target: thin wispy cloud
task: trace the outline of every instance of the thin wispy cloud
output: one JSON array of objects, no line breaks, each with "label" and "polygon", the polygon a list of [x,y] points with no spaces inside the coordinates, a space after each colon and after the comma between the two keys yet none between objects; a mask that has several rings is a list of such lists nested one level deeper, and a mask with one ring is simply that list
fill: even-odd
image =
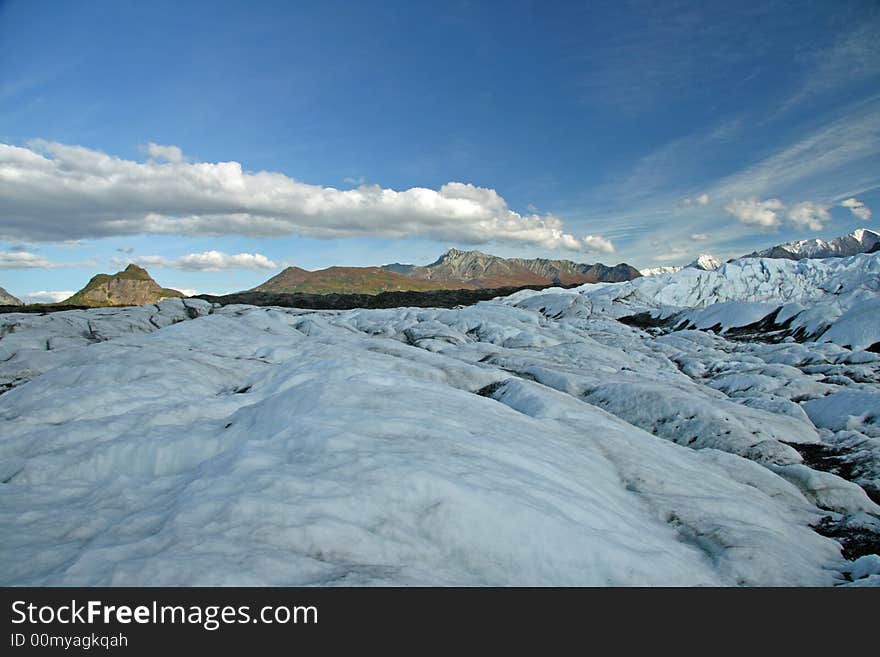
[{"label": "thin wispy cloud", "polygon": [[582,62],[583,67],[576,85],[585,104],[611,106],[617,111],[632,115],[642,115],[661,105],[670,103],[686,94],[712,100],[707,94],[716,84],[725,83],[752,63],[756,66],[771,52],[780,47],[775,41],[766,39],[763,33],[752,29],[755,22],[764,24],[767,30],[784,30],[799,20],[798,14],[775,11],[763,3],[751,5],[713,5],[710,11],[705,5],[674,2],[661,3],[636,0],[635,2],[615,3],[601,34],[585,30],[580,40],[571,43],[571,59]]},{"label": "thin wispy cloud", "polygon": [[799,89],[780,109],[779,115],[819,95],[838,91],[841,87],[872,78],[880,77],[880,40],[877,35],[880,30],[880,15],[876,15],[863,18],[863,22],[842,33],[831,46],[810,52],[801,58],[806,66],[806,73]]},{"label": "thin wispy cloud", "polygon": [[89,267],[95,264],[93,261],[81,262],[76,263],[55,261],[43,255],[19,249],[0,252],[0,269],[53,269],[69,267]]},{"label": "thin wispy cloud", "polygon": [[668,240],[655,238],[650,240],[650,244],[652,251],[651,261],[656,262],[664,263],[671,262],[683,262],[688,256],[688,250],[677,244],[673,244]]},{"label": "thin wispy cloud", "polygon": [[[624,198],[629,202],[654,202],[678,193],[684,180],[700,177],[706,159],[719,150],[727,148],[740,135],[745,126],[740,118],[727,119],[710,129],[702,129],[677,138],[642,155],[626,175],[618,177],[604,193]],[[708,205],[712,196],[704,191],[679,201],[684,207]]]},{"label": "thin wispy cloud", "polygon": [[865,160],[880,157],[880,96],[875,96],[865,102],[860,103],[839,114],[841,118],[836,119],[799,140],[782,147],[772,154],[738,172],[723,178],[708,190],[711,197],[725,199],[780,193],[808,182],[813,182],[813,193],[818,197],[834,197],[844,184],[852,186],[854,178],[860,180],[860,184],[880,186],[880,170],[863,166]]},{"label": "thin wispy cloud", "polygon": [[238,235],[263,238],[296,235],[326,239],[361,236],[390,238],[419,237],[477,245],[493,241],[576,251],[608,249],[595,235],[586,240],[565,232],[561,219],[551,214],[521,214],[509,208],[504,198],[494,190],[454,181],[435,190],[417,187],[399,191],[374,185],[345,190],[301,183],[279,172],[246,172],[238,162],[186,162],[167,146],[161,147],[162,161],[150,158],[146,163],[120,159],[92,149],[38,140],[26,148],[0,144],[0,236],[13,239],[46,240],[73,239],[151,233],[203,236]]}]

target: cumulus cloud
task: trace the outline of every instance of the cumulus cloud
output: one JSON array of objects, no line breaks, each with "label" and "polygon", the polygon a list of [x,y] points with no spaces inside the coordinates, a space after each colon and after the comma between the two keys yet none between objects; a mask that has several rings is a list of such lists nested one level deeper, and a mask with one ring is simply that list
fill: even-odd
[{"label": "cumulus cloud", "polygon": [[693,241],[702,242],[711,241],[711,236],[707,234],[703,233],[695,233],[690,235],[690,239]]},{"label": "cumulus cloud", "polygon": [[828,207],[807,201],[796,204],[788,208],[786,215],[788,223],[800,229],[821,230],[823,227],[823,223],[831,219]]},{"label": "cumulus cloud", "polygon": [[[171,259],[159,255],[138,257],[132,260],[137,264],[144,267],[170,268],[188,271],[198,271],[213,272],[231,269],[248,269],[259,271],[279,269],[279,265],[262,254],[257,253],[251,254],[247,253],[229,254],[214,250],[201,253],[194,253]],[[116,260],[117,264],[124,264],[129,261]]]},{"label": "cumulus cloud", "polygon": [[693,198],[686,198],[684,201],[684,205],[687,206],[699,205],[700,206],[707,206],[710,201],[710,196],[705,193]]},{"label": "cumulus cloud", "polygon": [[778,199],[759,200],[755,198],[734,200],[725,206],[725,211],[732,215],[741,223],[766,229],[778,227],[781,223],[781,212],[785,207],[784,203]]},{"label": "cumulus cloud", "polygon": [[416,237],[468,244],[480,244],[492,241],[578,251],[610,248],[608,240],[588,242],[565,232],[561,220],[551,214],[521,214],[511,209],[495,190],[453,181],[437,190],[417,187],[399,191],[373,185],[344,190],[301,183],[278,172],[245,172],[238,162],[185,162],[177,150],[151,144],[147,151],[152,157],[145,162],[124,160],[85,148],[38,140],[23,148],[0,143],[0,238],[51,241],[148,233],[199,235],[243,235],[253,237],[274,237],[294,234],[317,239],[364,236],[389,238]]},{"label": "cumulus cloud", "polygon": [[600,253],[606,253],[610,254],[615,252],[615,248],[613,244],[610,240],[600,236],[588,235],[583,238],[583,242],[585,246],[585,250]]},{"label": "cumulus cloud", "polygon": [[171,163],[181,163],[186,160],[180,148],[172,145],[160,145],[150,142],[145,149],[149,157],[154,160],[164,160]]},{"label": "cumulus cloud", "polygon": [[870,209],[862,202],[854,198],[850,198],[841,202],[840,205],[847,208],[857,217],[865,221],[870,220],[872,213]]},{"label": "cumulus cloud", "polygon": [[824,223],[831,220],[828,206],[808,201],[802,202],[788,206],[779,199],[775,198],[760,200],[753,197],[746,199],[737,199],[727,204],[724,209],[741,223],[751,226],[755,226],[763,230],[770,230],[775,229],[784,224],[803,230],[819,230],[823,228]]},{"label": "cumulus cloud", "polygon": [[21,299],[24,303],[33,304],[38,304],[57,303],[66,300],[74,294],[74,291],[36,291],[21,295]]}]

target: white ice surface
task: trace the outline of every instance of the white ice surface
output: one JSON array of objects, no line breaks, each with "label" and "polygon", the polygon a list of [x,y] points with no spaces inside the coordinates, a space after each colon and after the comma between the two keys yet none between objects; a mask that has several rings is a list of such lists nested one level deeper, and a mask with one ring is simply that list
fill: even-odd
[{"label": "white ice surface", "polygon": [[675,317],[675,321],[696,328],[708,328],[720,323],[722,330],[755,322],[780,309],[777,322],[790,321],[790,330],[799,329],[809,336],[862,350],[880,340],[878,295],[880,291],[880,252],[841,258],[793,260],[762,258],[746,258],[729,262],[712,271],[687,267],[673,273],[652,275],[621,283],[587,285],[568,290],[539,291],[525,290],[508,298],[508,303],[521,304],[530,297],[556,296],[558,306],[565,296],[581,296],[583,305],[593,313],[616,318],[646,312],[659,317]]},{"label": "white ice surface", "polygon": [[[750,323],[766,308],[783,308],[795,321],[829,307],[846,337],[868,334],[875,315],[852,310],[876,299],[878,257],[867,255],[822,262],[759,261],[622,283],[533,291],[465,308],[325,311],[230,306],[212,309],[206,302],[172,300],[140,308],[0,316],[0,536],[0,583],[18,585],[449,585],[827,585],[840,583],[853,566],[842,558],[839,544],[810,528],[825,516],[874,518],[880,508],[858,486],[880,482],[880,445],[876,433],[880,357],[838,337],[826,342],[745,343],[700,330],[648,333],[613,319],[638,312],[678,313],[689,307],[730,328]],[[796,447],[811,445],[832,449],[853,468],[856,484],[806,466]],[[870,572],[856,582],[869,585],[877,576]]]}]

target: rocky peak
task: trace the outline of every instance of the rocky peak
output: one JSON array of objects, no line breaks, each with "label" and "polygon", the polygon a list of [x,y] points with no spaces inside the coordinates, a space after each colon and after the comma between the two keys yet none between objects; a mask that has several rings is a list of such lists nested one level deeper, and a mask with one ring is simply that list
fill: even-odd
[{"label": "rocky peak", "polygon": [[162,288],[150,275],[146,270],[132,263],[123,270],[114,274],[96,274],[84,288],[65,301],[66,304],[92,306],[121,306],[150,304],[169,297],[183,297],[184,295],[177,290]]},{"label": "rocky peak", "polygon": [[131,262],[124,270],[116,275],[120,276],[124,276],[128,278],[135,278],[143,280],[153,280],[149,273],[143,268]]},{"label": "rocky peak", "polygon": [[721,266],[721,262],[711,254],[702,254],[686,267],[710,271],[714,270]]},{"label": "rocky peak", "polygon": [[23,302],[17,298],[7,292],[4,288],[0,287],[0,305],[23,305]]}]

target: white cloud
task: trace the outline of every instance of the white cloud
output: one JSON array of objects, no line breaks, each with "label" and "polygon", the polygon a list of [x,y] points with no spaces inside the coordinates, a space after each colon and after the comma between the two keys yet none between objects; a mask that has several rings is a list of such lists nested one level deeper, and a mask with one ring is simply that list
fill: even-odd
[{"label": "white cloud", "polygon": [[190,271],[200,271],[213,272],[231,269],[249,269],[257,271],[280,269],[280,265],[261,254],[257,253],[251,254],[247,253],[229,254],[214,250],[201,253],[194,253],[171,259],[159,255],[137,257],[131,260],[113,259],[118,266],[132,261],[141,266],[146,267],[169,268]]},{"label": "white cloud", "polygon": [[145,162],[122,160],[91,149],[38,140],[23,148],[0,143],[0,238],[51,241],[149,233],[199,235],[243,235],[253,237],[274,237],[294,234],[318,239],[363,236],[390,238],[417,237],[468,244],[481,244],[492,241],[578,251],[596,249],[595,245],[564,232],[562,221],[551,214],[521,214],[512,210],[495,190],[453,181],[437,190],[417,187],[400,191],[374,185],[344,190],[301,183],[277,172],[246,172],[238,162],[184,162],[165,146],[149,150],[167,161],[149,160]]},{"label": "white cloud", "polygon": [[711,236],[707,234],[703,233],[695,233],[690,235],[690,239],[694,241],[701,242],[706,242],[711,240]]},{"label": "white cloud", "polygon": [[866,221],[871,219],[872,211],[864,203],[854,198],[850,198],[841,202],[840,205],[847,208],[857,217]]},{"label": "white cloud", "polygon": [[360,186],[366,183],[366,180],[364,176],[360,176],[356,178],[350,177],[345,177],[342,181],[346,183]]},{"label": "white cloud", "polygon": [[766,229],[778,227],[781,223],[781,212],[786,207],[780,199],[759,200],[755,198],[741,199],[732,201],[725,206],[725,211],[732,215],[741,223]]},{"label": "white cloud", "polygon": [[586,250],[601,253],[606,253],[610,254],[615,252],[615,248],[612,241],[600,236],[588,235],[583,238],[583,241],[586,246]]},{"label": "white cloud", "polygon": [[40,268],[54,268],[66,266],[64,264],[51,261],[44,256],[26,251],[17,250],[6,252],[0,252],[0,269],[17,269]]},{"label": "white cloud", "polygon": [[187,161],[179,147],[171,145],[159,145],[151,142],[147,145],[145,150],[150,158],[154,160],[164,160],[171,163],[181,163]]},{"label": "white cloud", "polygon": [[36,291],[22,295],[21,299],[24,303],[33,304],[57,303],[66,300],[74,294],[74,291]]},{"label": "white cloud", "polygon": [[762,200],[753,197],[748,199],[737,199],[727,204],[724,209],[741,223],[752,226],[756,226],[763,230],[771,230],[785,224],[801,230],[821,230],[831,218],[828,206],[808,201],[801,202],[788,206],[777,198]]},{"label": "white cloud", "polygon": [[685,206],[694,206],[692,205],[706,206],[710,203],[710,195],[705,193],[693,198],[685,198],[684,203]]},{"label": "white cloud", "polygon": [[800,229],[808,229],[817,231],[823,229],[823,222],[831,221],[829,207],[807,201],[793,205],[787,210],[786,217],[788,223]]}]

